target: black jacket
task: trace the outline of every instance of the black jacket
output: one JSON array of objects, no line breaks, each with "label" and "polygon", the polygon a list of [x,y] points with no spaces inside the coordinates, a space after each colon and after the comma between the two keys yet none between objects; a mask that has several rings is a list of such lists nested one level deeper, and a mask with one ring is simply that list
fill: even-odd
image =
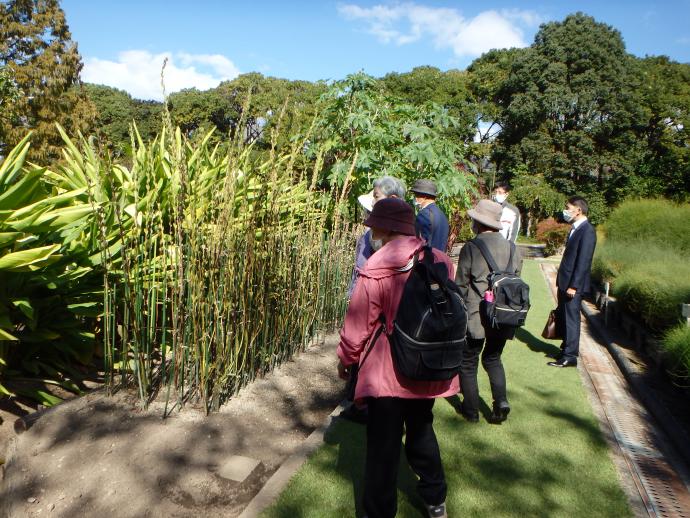
[{"label": "black jacket", "polygon": [[557,280],[557,286],[559,290],[564,292],[569,288],[575,288],[578,294],[585,294],[589,292],[590,288],[591,277],[590,273],[593,255],[596,244],[596,233],[594,228],[587,219],[573,233],[568,240],[558,271]]},{"label": "black jacket", "polygon": [[[488,277],[491,271],[479,248],[470,241],[462,247],[459,257],[455,280],[460,290],[460,294],[466,302],[468,317],[468,335],[473,339],[485,338],[485,331],[482,325],[479,310],[480,302],[485,292],[488,288]],[[520,253],[516,246],[512,263],[508,264],[510,256],[511,244],[498,231],[481,233],[475,239],[483,240],[499,268],[520,272],[522,264]]]}]

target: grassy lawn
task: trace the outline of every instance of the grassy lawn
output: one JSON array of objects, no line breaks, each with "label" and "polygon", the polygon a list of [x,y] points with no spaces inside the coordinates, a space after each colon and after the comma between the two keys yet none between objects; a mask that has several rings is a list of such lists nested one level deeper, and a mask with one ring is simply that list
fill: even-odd
[{"label": "grassy lawn", "polygon": [[[631,515],[595,418],[590,408],[576,369],[557,369],[547,366],[546,354],[557,351],[557,343],[544,341],[539,335],[553,303],[536,261],[525,261],[523,276],[531,287],[532,306],[527,325],[507,347],[503,356],[507,374],[509,398],[512,408],[509,420],[501,425],[491,425],[483,418],[478,425],[467,423],[455,411],[451,403],[438,399],[434,408],[435,428],[440,444],[449,489],[447,503],[449,516],[542,516],[546,517],[603,516],[618,517]],[[365,445],[364,427],[335,418],[325,437],[325,443],[296,474],[275,504],[264,513],[264,517],[347,517],[362,516],[361,501]],[[414,475],[403,458],[399,475],[399,517],[425,517],[423,504],[416,494]],[[487,375],[480,369],[479,378],[484,418],[489,415],[491,399]]]}]

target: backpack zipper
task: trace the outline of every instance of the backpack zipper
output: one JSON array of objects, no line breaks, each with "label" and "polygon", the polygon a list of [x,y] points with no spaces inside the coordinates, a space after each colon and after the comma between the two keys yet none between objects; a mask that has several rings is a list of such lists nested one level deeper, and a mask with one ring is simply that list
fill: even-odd
[{"label": "backpack zipper", "polygon": [[422,329],[424,322],[431,312],[431,308],[429,308],[424,314],[418,327],[416,330],[414,337],[418,339]]}]

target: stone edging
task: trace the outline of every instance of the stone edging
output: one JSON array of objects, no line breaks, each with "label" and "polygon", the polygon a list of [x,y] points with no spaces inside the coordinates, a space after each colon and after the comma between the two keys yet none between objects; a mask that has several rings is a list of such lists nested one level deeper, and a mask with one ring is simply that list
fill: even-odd
[{"label": "stone edging", "polygon": [[345,401],[331,412],[323,424],[309,435],[294,453],[287,458],[253,498],[239,516],[239,518],[255,518],[275,501],[292,477],[300,468],[311,454],[322,445],[325,432],[330,425],[332,418],[340,413],[345,407]]},{"label": "stone edging", "polygon": [[590,325],[594,329],[603,342],[627,381],[632,386],[644,405],[658,421],[660,426],[669,438],[677,452],[681,455],[686,463],[690,467],[690,437],[663,405],[659,404],[653,394],[649,392],[646,385],[634,367],[616,343],[612,341],[607,331],[594,317],[598,314],[583,301],[581,308]]}]

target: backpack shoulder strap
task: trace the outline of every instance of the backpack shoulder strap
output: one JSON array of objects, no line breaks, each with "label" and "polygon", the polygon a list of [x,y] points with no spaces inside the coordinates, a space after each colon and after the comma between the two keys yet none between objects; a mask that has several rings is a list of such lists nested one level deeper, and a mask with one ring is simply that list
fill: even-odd
[{"label": "backpack shoulder strap", "polygon": [[517,273],[517,267],[513,268],[513,264],[514,254],[516,249],[516,245],[511,241],[509,241],[510,247],[510,254],[506,268],[505,272]]},{"label": "backpack shoulder strap", "polygon": [[380,325],[378,327],[372,335],[369,341],[364,355],[358,365],[358,368],[361,369],[376,343],[379,337],[386,327],[385,318],[382,313],[379,317],[379,321]]},{"label": "backpack shoulder strap", "polygon": [[[470,241],[472,243],[479,249],[482,255],[486,261],[492,273],[500,271],[494,259],[485,243],[481,240],[477,238]],[[512,249],[511,251],[511,262],[512,260]]]}]

